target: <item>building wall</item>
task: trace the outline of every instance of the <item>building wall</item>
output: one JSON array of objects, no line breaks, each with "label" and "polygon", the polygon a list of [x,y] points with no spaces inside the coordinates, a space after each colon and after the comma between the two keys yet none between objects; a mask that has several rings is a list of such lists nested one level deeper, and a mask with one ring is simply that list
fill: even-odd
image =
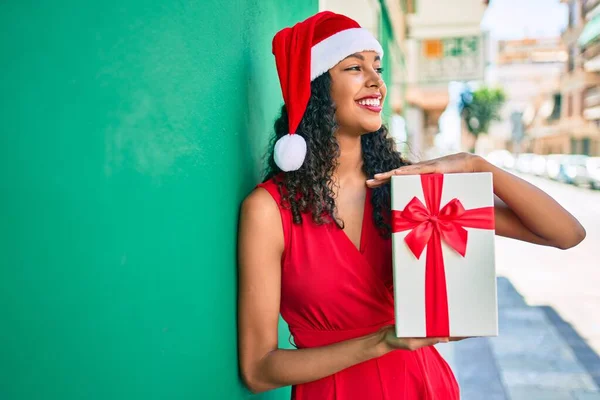
[{"label": "building wall", "polygon": [[416,3],[416,13],[410,15],[408,21],[410,28],[410,36],[414,38],[478,34],[481,30],[480,25],[486,7],[483,0],[457,0],[452,2],[435,0],[418,0]]},{"label": "building wall", "polygon": [[[512,124],[510,117],[513,112],[522,112],[531,107],[536,111],[544,101],[552,98],[554,94],[560,90],[560,77],[565,67],[564,58],[566,54],[559,40],[551,39],[541,40],[528,39],[502,42],[503,46],[497,46],[496,63],[488,68],[486,79],[487,85],[500,87],[505,91],[506,101],[501,111],[502,121],[492,123],[489,130],[488,147],[480,150],[484,153],[508,146],[512,136]],[[541,55],[534,57],[536,53]]]},{"label": "building wall", "polygon": [[[416,153],[416,157],[421,160],[441,155],[434,145],[436,135],[439,131],[439,117],[448,105],[449,99],[448,85],[450,78],[445,78],[433,80],[423,76],[424,66],[420,65],[421,51],[418,41],[424,39],[431,39],[435,40],[465,36],[480,36],[482,32],[480,26],[486,6],[482,0],[459,0],[452,2],[445,2],[434,0],[418,0],[410,2],[413,13],[407,15],[408,37],[406,42],[407,54],[407,101],[411,108],[422,110],[418,112],[411,112],[407,117],[407,125],[411,135],[410,140]],[[481,53],[480,60],[483,76],[484,50],[483,43],[479,43]],[[459,67],[456,72],[465,72]],[[460,147],[461,143],[456,143],[456,147]]]},{"label": "building wall", "polygon": [[364,28],[368,29],[377,37],[379,36],[381,19],[381,8],[378,0],[319,0],[319,7],[320,11],[328,10],[345,15],[355,20]]},{"label": "building wall", "polygon": [[[0,398],[14,400],[250,399],[238,377],[236,309],[236,229],[240,202],[260,179],[262,159],[275,116],[282,103],[270,42],[275,31],[317,12],[317,1],[197,1],[175,2],[124,0],[119,2],[39,1],[35,3],[11,0],[0,2],[0,51],[3,55],[0,90],[3,94],[0,179],[2,183],[2,206],[0,210],[0,347]],[[251,398],[286,399],[291,395],[288,388]],[[282,347],[288,343],[288,332],[282,323],[280,333]]]},{"label": "building wall", "polygon": [[583,69],[584,59],[577,41],[587,21],[584,15],[581,0],[564,1],[569,4],[569,24],[562,36],[563,41],[568,50],[569,59],[561,77],[561,87],[562,105],[560,126],[561,132],[558,136],[565,136],[560,142],[562,146],[558,148],[559,140],[555,137],[537,137],[538,146],[555,148],[562,153],[586,153],[590,155],[600,155],[596,145],[600,140],[600,130],[594,121],[589,121],[584,118],[584,98],[586,89],[600,86],[600,75],[593,72],[588,72]]}]

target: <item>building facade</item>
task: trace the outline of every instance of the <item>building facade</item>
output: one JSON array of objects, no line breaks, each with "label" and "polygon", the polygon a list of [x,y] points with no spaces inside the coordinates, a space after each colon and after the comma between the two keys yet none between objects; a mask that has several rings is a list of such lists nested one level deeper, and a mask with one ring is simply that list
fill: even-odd
[{"label": "building facade", "polygon": [[459,0],[452,2],[442,2],[435,0],[403,0],[407,14],[407,71],[406,114],[409,137],[410,151],[415,159],[428,158],[438,132],[440,119],[450,100],[448,84],[453,81],[480,81],[484,79],[486,37],[480,26],[488,2],[480,0]]},{"label": "building facade", "polygon": [[576,141],[572,142],[572,150],[580,154],[592,155],[596,156],[600,155],[600,0],[584,0],[581,4],[581,13],[585,21],[585,25],[582,32],[579,37],[577,42],[580,52],[580,62],[585,72],[594,75],[589,79],[594,82],[590,85],[586,85],[582,94],[582,100],[583,118],[589,127],[589,133],[578,137]]},{"label": "building facade", "polygon": [[562,38],[568,54],[568,59],[562,74],[560,86],[561,104],[561,113],[560,122],[551,126],[543,126],[530,130],[530,150],[543,154],[557,153],[573,154],[600,155],[600,73],[600,57],[600,46],[598,40],[600,33],[600,23],[598,19],[600,12],[600,0],[563,0],[568,6],[568,25],[563,33]]},{"label": "building facade", "polygon": [[477,144],[486,146],[478,150],[484,154],[495,149],[507,148],[515,152],[520,152],[522,147],[528,147],[527,139],[522,137],[520,131],[514,129],[514,120],[512,116],[519,114],[523,116],[523,121],[530,135],[534,135],[542,129],[546,132],[552,124],[558,126],[560,114],[560,78],[566,64],[567,53],[560,37],[535,39],[531,38],[516,40],[500,40],[494,46],[496,56],[493,65],[489,68],[486,81],[491,86],[501,87],[506,94],[506,101],[501,111],[502,121],[490,125],[489,135]]}]

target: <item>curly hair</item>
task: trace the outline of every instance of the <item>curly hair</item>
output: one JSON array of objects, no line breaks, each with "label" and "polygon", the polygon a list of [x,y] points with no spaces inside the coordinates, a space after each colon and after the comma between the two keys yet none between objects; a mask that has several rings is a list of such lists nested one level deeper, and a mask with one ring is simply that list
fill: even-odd
[{"label": "curly hair", "polygon": [[[334,222],[343,229],[343,222],[336,215],[335,198],[332,176],[337,166],[337,160],[340,154],[339,145],[334,135],[337,125],[335,119],[335,108],[331,96],[331,76],[326,72],[311,83],[311,96],[303,118],[296,132],[306,140],[307,152],[303,165],[298,170],[285,173],[275,164],[273,157],[274,145],[277,140],[288,133],[288,119],[285,104],[281,110],[281,114],[274,123],[274,131],[267,155],[267,166],[264,177],[265,181],[274,178],[282,198],[282,206],[291,210],[294,224],[302,224],[302,214],[309,213],[316,224]],[[361,140],[364,173],[371,179],[375,173],[384,172],[408,164],[396,150],[394,139],[388,137],[387,127],[382,126],[379,130],[362,135]],[[373,217],[376,226],[383,237],[389,237],[391,230],[389,223],[390,205],[390,185],[386,184],[374,189],[372,193]]]}]

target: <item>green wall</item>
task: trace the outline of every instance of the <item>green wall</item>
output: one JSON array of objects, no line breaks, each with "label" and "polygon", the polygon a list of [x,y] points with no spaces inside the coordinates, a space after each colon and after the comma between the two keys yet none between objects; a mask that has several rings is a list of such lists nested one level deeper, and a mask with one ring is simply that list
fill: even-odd
[{"label": "green wall", "polygon": [[[391,47],[395,45],[393,41],[393,35],[392,26],[384,0],[380,0],[380,4],[381,8],[379,40],[384,51],[384,56],[382,60],[382,66],[384,69],[382,76],[387,86],[388,91],[391,91],[393,83],[392,80],[392,70],[395,68],[399,68],[400,66],[393,65],[391,54]],[[387,124],[392,113],[390,101],[386,101],[383,106],[382,115],[385,124]]]},{"label": "green wall", "polygon": [[[271,38],[277,30],[317,11],[317,0],[241,1],[184,1],[132,0],[110,1],[7,1],[0,2],[1,104],[0,165],[0,398],[8,400],[143,399],[251,399],[238,379],[236,337],[236,231],[239,203],[260,178],[261,159],[281,98],[271,48]],[[255,397],[263,399],[289,399],[289,388]],[[287,331],[282,323],[281,342],[287,345]]]}]

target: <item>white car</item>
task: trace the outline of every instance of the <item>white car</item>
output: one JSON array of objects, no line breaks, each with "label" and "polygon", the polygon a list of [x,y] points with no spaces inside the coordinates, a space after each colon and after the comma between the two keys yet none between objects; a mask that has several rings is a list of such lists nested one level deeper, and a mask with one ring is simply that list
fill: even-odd
[{"label": "white car", "polygon": [[561,160],[564,173],[559,174],[558,180],[567,183],[577,185],[587,184],[588,180],[588,175],[586,165],[587,160],[589,157],[585,155],[575,154],[566,156]]},{"label": "white car", "polygon": [[587,159],[586,164],[589,182],[590,186],[594,189],[600,189],[600,157],[591,157]]},{"label": "white car", "polygon": [[536,175],[539,176],[545,176],[546,174],[546,157],[542,155],[535,155],[532,159],[531,168],[531,172]]},{"label": "white car", "polygon": [[554,154],[546,156],[546,174],[549,178],[554,180],[558,180],[561,173],[561,168],[562,160],[567,156],[564,154]]},{"label": "white car", "polygon": [[510,169],[514,168],[515,164],[515,159],[513,155],[507,150],[495,150],[488,153],[485,159],[496,166],[500,168],[505,168]]},{"label": "white car", "polygon": [[536,155],[532,153],[522,153],[517,156],[516,163],[516,168],[519,172],[528,174],[532,172],[532,164],[534,159]]}]

